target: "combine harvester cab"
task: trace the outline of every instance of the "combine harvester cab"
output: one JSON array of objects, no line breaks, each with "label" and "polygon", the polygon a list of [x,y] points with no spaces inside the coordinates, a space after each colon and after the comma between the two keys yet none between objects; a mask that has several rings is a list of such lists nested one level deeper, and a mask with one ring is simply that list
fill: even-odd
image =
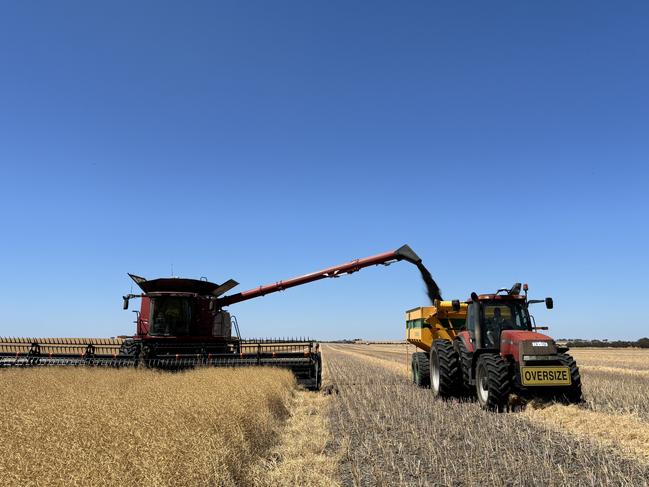
[{"label": "combine harvester cab", "polygon": [[375,265],[386,265],[403,260],[418,266],[428,284],[433,282],[417,255],[405,244],[396,250],[349,262],[304,275],[230,295],[223,295],[239,284],[231,279],[221,284],[201,280],[178,278],[162,278],[149,280],[133,274],[128,274],[143,292],[139,294],[130,294],[123,297],[123,308],[128,310],[130,299],[140,298],[141,302],[136,321],[137,327],[135,336],[114,339],[70,338],[22,338],[0,339],[0,367],[73,366],[145,367],[173,370],[178,370],[202,366],[274,366],[291,369],[300,384],[309,389],[319,389],[321,382],[321,356],[318,344],[311,339],[275,339],[247,340],[241,338],[237,321],[225,308],[231,305],[322,279],[339,277]]},{"label": "combine harvester cab", "polygon": [[500,289],[494,294],[472,295],[466,302],[454,301],[436,301],[435,306],[415,308],[406,312],[406,339],[423,351],[412,354],[412,379],[418,386],[431,388],[434,395],[441,398],[476,396],[483,409],[501,412],[532,398],[555,400],[568,404],[582,402],[581,381],[578,367],[566,348],[558,346],[550,336],[536,332],[548,328],[536,326],[529,312],[530,304],[545,302],[548,309],[553,309],[552,299],[529,300],[527,296],[528,287],[523,285],[524,295],[520,294],[521,286],[519,282],[510,289]]}]

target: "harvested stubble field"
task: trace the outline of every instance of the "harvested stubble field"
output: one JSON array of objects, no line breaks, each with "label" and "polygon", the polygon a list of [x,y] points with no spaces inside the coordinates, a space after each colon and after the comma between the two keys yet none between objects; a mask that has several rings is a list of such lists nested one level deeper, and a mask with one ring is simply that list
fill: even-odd
[{"label": "harvested stubble field", "polygon": [[291,373],[285,370],[264,368],[232,369],[206,369],[174,374],[143,370],[48,369],[10,370],[0,372],[0,442],[3,452],[0,458],[0,477],[3,485],[106,485],[133,486],[148,485],[292,485],[296,483],[327,484],[327,470],[333,463],[322,454],[326,439],[321,403],[324,397],[299,391]]},{"label": "harvested stubble field", "polygon": [[582,367],[587,404],[581,407],[553,405],[511,414],[483,413],[475,402],[434,401],[429,390],[416,388],[409,382],[409,356],[415,347],[395,344],[373,345],[324,344],[324,394],[301,391],[288,371],[273,369],[210,369],[174,374],[149,371],[68,369],[14,370],[0,372],[0,443],[4,447],[0,463],[1,485],[342,485],[346,486],[403,485],[649,485],[649,411],[646,403],[648,351],[574,351]]},{"label": "harvested stubble field", "polygon": [[[330,413],[333,438],[342,452],[338,468],[344,484],[359,485],[649,485],[649,419],[647,415],[647,377],[635,374],[649,359],[649,352],[618,351],[606,362],[602,359],[591,365],[584,359],[584,387],[587,403],[584,407],[553,405],[538,409],[529,407],[522,413],[496,415],[481,411],[475,402],[434,401],[429,390],[419,389],[411,385],[408,377],[409,355],[415,348],[404,345],[347,345],[331,344],[325,346],[325,371],[330,387],[338,391],[333,397]],[[602,370],[593,367],[621,368],[618,363],[627,364],[626,371]],[[577,360],[581,360],[581,354],[595,356],[591,351],[576,351]],[[632,367],[634,359],[640,366],[637,370]]]}]

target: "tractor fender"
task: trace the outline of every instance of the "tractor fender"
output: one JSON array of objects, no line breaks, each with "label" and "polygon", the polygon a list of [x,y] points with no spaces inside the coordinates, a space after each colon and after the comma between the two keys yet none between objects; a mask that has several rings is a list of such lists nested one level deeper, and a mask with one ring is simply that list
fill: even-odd
[{"label": "tractor fender", "polygon": [[470,339],[469,333],[466,331],[462,331],[457,334],[454,340],[454,348],[458,349],[460,341],[463,344],[467,351],[473,353],[474,349],[474,345],[472,343]]}]

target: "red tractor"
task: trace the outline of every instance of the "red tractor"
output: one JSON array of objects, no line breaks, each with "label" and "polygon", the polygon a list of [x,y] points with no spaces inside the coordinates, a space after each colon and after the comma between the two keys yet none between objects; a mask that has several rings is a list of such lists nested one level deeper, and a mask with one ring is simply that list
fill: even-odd
[{"label": "red tractor", "polygon": [[430,386],[435,396],[443,398],[475,395],[484,409],[502,412],[508,409],[514,394],[522,400],[535,397],[552,399],[567,403],[578,403],[582,401],[580,373],[575,361],[567,352],[569,348],[558,346],[552,338],[536,331],[548,329],[537,325],[529,311],[529,305],[545,302],[547,309],[553,309],[553,299],[529,300],[527,296],[528,287],[523,285],[524,295],[521,294],[521,284],[517,283],[510,289],[500,289],[494,294],[473,294],[466,302],[454,301],[435,301],[436,306],[410,310],[406,316],[408,340],[425,351],[413,354],[413,381],[421,386]]}]

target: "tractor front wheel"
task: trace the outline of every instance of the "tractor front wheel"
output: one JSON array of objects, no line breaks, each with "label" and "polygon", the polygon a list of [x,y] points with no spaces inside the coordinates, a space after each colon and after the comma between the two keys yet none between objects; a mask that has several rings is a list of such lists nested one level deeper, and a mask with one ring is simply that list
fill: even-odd
[{"label": "tractor front wheel", "polygon": [[511,378],[508,363],[498,355],[489,353],[480,356],[477,363],[476,372],[476,390],[478,401],[483,409],[496,412],[502,412],[506,410],[511,386]]},{"label": "tractor front wheel", "polygon": [[412,354],[411,365],[412,382],[419,387],[429,387],[430,383],[429,360],[427,354],[424,352],[416,352]]},{"label": "tractor front wheel", "polygon": [[460,395],[462,381],[459,360],[458,356],[450,341],[442,340],[435,340],[430,351],[430,383],[434,396],[441,398],[448,398]]},{"label": "tractor front wheel", "polygon": [[557,400],[565,404],[578,404],[583,402],[582,387],[579,369],[574,359],[571,355],[564,353],[559,353],[559,359],[563,365],[568,366],[570,370],[571,380],[571,385],[559,391],[557,395]]}]

